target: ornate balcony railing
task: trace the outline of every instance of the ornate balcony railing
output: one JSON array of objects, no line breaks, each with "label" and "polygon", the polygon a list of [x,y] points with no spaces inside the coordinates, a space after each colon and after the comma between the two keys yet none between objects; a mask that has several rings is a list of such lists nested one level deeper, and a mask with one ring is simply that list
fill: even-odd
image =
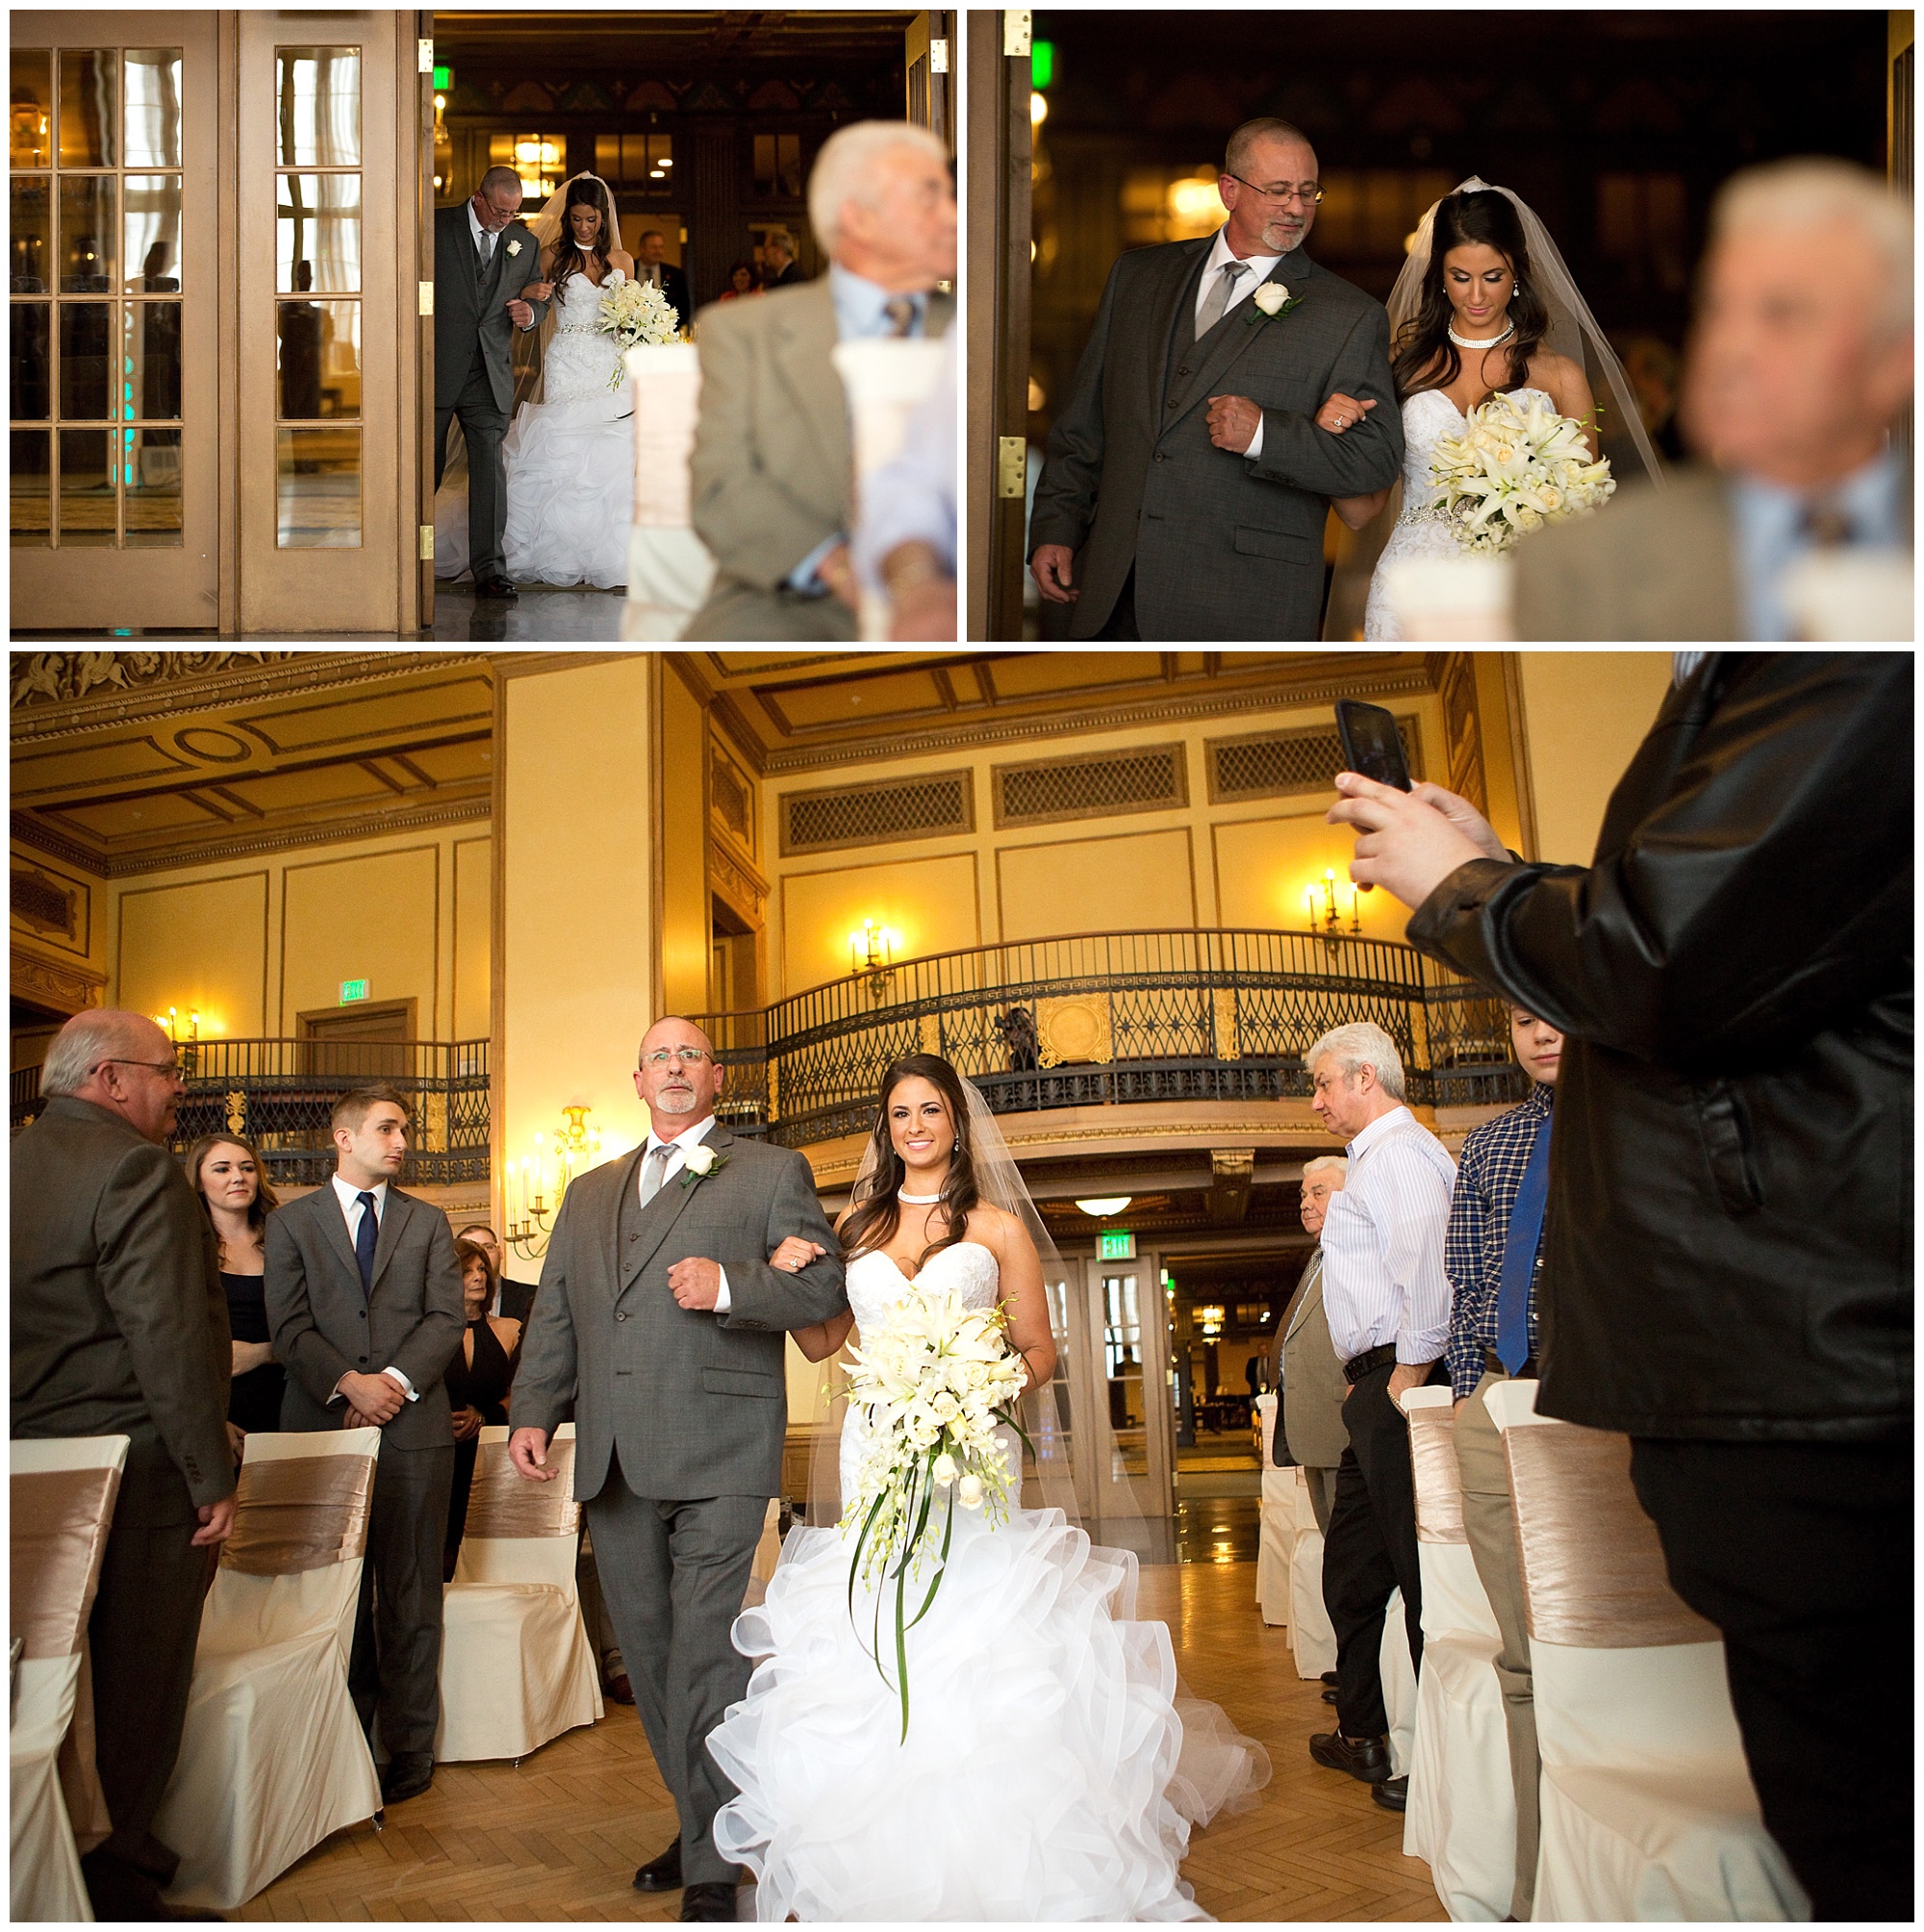
[{"label": "ornate balcony railing", "polygon": [[1306,1099],[1311,1087],[1303,1054],[1329,1028],[1359,1019],[1377,1022],[1399,1046],[1413,1102],[1446,1106],[1500,1104],[1523,1097],[1528,1080],[1509,1058],[1507,1015],[1502,1003],[1401,943],[1294,932],[1179,930],[1080,935],[949,953],[829,983],[760,1011],[703,1016],[728,1076],[722,1111],[736,1129],[797,1147],[869,1130],[880,1072],[903,1053],[939,1053],[974,1080],[998,1113],[1116,1103]]},{"label": "ornate balcony railing", "polygon": [[[386,1081],[406,1096],[411,1110],[410,1154],[402,1183],[441,1184],[490,1178],[490,1041],[361,1043],[275,1039],[218,1039],[181,1044],[189,1086],[178,1111],[173,1147],[183,1155],[203,1133],[241,1132],[260,1151],[272,1182],[318,1186],[335,1171],[329,1116],[339,1096],[357,1085]],[[39,1111],[38,1068],[12,1074],[11,1125],[15,1132]]]}]

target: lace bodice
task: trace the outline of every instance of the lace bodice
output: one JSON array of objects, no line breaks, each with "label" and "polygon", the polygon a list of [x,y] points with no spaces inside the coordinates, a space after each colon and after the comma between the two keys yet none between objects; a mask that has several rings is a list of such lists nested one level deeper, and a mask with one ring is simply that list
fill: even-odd
[{"label": "lace bodice", "polygon": [[[1000,1287],[999,1264],[993,1252],[980,1242],[963,1241],[938,1251],[924,1262],[918,1283],[959,1294],[971,1309],[994,1307]],[[846,1269],[845,1287],[859,1331],[866,1336],[886,1320],[888,1311],[913,1285],[890,1257],[875,1250],[857,1257]]]},{"label": "lace bodice", "polygon": [[555,298],[557,313],[556,333],[595,333],[601,298],[609,291],[620,286],[627,278],[620,269],[611,267],[602,285],[594,285],[585,274],[573,274],[561,284]]},{"label": "lace bodice", "polygon": [[571,275],[560,284],[553,298],[556,321],[544,352],[543,397],[547,405],[607,399],[611,392],[611,379],[622,350],[613,338],[596,330],[602,295],[626,278],[620,270],[611,268],[604,283],[597,287],[581,274]]}]

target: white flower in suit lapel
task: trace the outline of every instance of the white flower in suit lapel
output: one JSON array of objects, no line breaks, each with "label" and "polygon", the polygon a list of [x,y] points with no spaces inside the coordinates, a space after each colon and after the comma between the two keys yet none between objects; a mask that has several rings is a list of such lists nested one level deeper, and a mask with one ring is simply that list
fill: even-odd
[{"label": "white flower in suit lapel", "polygon": [[686,1189],[727,1164],[727,1156],[704,1144],[697,1144],[684,1152],[684,1167],[679,1183]]},{"label": "white flower in suit lapel", "polygon": [[506,253],[511,258],[519,255],[521,244],[519,240],[510,240],[506,245]]},{"label": "white flower in suit lapel", "polygon": [[1246,318],[1246,326],[1254,326],[1263,321],[1282,318],[1299,306],[1304,298],[1301,295],[1292,295],[1285,285],[1272,280],[1257,286],[1251,297],[1251,311]]}]

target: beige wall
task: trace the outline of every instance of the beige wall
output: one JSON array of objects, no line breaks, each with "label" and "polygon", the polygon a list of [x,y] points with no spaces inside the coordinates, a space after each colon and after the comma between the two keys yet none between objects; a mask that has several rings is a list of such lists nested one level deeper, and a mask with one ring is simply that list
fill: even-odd
[{"label": "beige wall", "polygon": [[1608,798],[1653,721],[1671,684],[1672,661],[1668,652],[1625,651],[1527,651],[1520,654],[1523,723],[1534,804],[1539,860],[1582,865],[1590,861]]},{"label": "beige wall", "polygon": [[491,979],[493,841],[488,836],[458,839],[453,846],[453,946],[451,996],[454,1038],[465,1040],[488,1036],[492,1030]]},{"label": "beige wall", "polygon": [[975,854],[961,852],[907,862],[860,863],[791,877],[787,893],[787,915],[782,928],[784,983],[797,992],[848,975],[850,970],[849,937],[869,919],[899,935],[899,956],[908,958],[970,948],[981,944]]},{"label": "beige wall", "polygon": [[1354,894],[1347,874],[1355,837],[1349,829],[1326,824],[1324,803],[1316,801],[1304,809],[1264,820],[1250,820],[1219,825],[1213,830],[1215,885],[1221,926],[1234,929],[1303,929],[1311,915],[1304,892],[1315,893],[1315,922],[1320,929],[1326,898],[1323,888],[1326,871],[1335,873],[1336,907],[1345,932],[1354,914],[1360,918],[1363,936],[1401,941],[1406,918],[1405,910],[1384,892]]},{"label": "beige wall", "polygon": [[704,710],[673,669],[666,669],[662,678],[663,811],[662,839],[662,969],[667,1011],[692,1014],[709,1009],[710,915],[706,878],[706,818],[704,766],[708,733]]},{"label": "beige wall", "polygon": [[1191,826],[1183,826],[1157,831],[1118,830],[1082,837],[1045,838],[1039,843],[1000,846],[997,852],[1000,935],[1005,941],[1023,941],[1063,934],[1135,929],[1190,928],[1199,923],[1196,867]]},{"label": "beige wall", "polygon": [[355,853],[286,867],[280,1002],[283,1028],[292,1032],[300,1013],[335,1008],[342,980],[367,978],[371,1000],[413,998],[417,1003],[417,1030],[423,1037],[442,1037],[436,996],[443,851],[432,844],[378,853]]},{"label": "beige wall", "polygon": [[131,884],[116,893],[119,930],[111,993],[113,1004],[158,1016],[176,1006],[184,1031],[190,1009],[199,1010],[203,1035],[252,1038],[267,1033],[269,871],[263,869],[193,880]]}]

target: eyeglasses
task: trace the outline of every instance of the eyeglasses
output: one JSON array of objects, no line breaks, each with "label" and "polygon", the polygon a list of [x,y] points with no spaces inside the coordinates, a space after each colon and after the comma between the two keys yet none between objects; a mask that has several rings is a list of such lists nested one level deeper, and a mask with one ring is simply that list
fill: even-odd
[{"label": "eyeglasses", "polygon": [[1273,190],[1260,188],[1241,177],[1228,173],[1227,177],[1248,188],[1260,199],[1283,205],[1296,201],[1307,207],[1317,206],[1324,199],[1326,191],[1317,183],[1301,184]]},{"label": "eyeglasses", "polygon": [[706,1050],[688,1047],[673,1050],[660,1049],[642,1056],[641,1063],[643,1067],[658,1069],[667,1067],[671,1060],[686,1068],[697,1066],[711,1057]]},{"label": "eyeglasses", "polygon": [[94,1071],[101,1066],[115,1064],[144,1067],[172,1080],[184,1081],[186,1078],[186,1070],[182,1062],[177,1059],[165,1062],[149,1062],[116,1056],[112,1056],[95,1063]]}]

